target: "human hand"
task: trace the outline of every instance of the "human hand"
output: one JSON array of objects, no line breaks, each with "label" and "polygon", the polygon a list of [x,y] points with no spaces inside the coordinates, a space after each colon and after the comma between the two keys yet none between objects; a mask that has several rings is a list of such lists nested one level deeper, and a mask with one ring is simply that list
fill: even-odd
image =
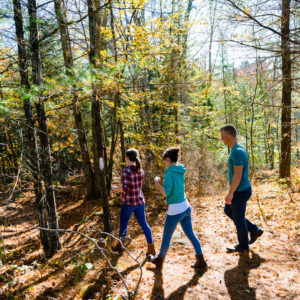
[{"label": "human hand", "polygon": [[230,194],[228,193],[225,198],[225,202],[229,205],[232,203],[233,195],[234,194]]},{"label": "human hand", "polygon": [[115,194],[113,190],[111,190],[110,193],[110,197],[113,198],[115,197]]},{"label": "human hand", "polygon": [[156,176],[154,180],[156,184],[160,183],[161,179],[159,176]]}]

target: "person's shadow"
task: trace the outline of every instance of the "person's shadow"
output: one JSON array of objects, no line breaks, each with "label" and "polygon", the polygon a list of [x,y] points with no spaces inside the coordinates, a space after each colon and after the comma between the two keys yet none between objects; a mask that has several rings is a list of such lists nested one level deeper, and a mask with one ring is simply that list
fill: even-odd
[{"label": "person's shadow", "polygon": [[151,293],[150,299],[152,300],[165,299],[164,294],[163,284],[163,280],[162,271],[155,268],[152,268],[150,269],[154,271],[154,282],[153,287]]},{"label": "person's shadow", "polygon": [[204,274],[207,270],[200,271],[196,271],[192,278],[185,284],[179,287],[174,291],[167,297],[165,298],[163,286],[163,280],[162,271],[154,268],[147,268],[150,270],[154,271],[154,282],[150,298],[152,300],[158,300],[162,299],[171,300],[183,300],[186,292],[189,288],[197,285],[199,280]]},{"label": "person's shadow", "polygon": [[252,256],[251,259],[249,254],[245,254],[239,253],[239,258],[238,265],[235,267],[224,272],[224,281],[231,299],[234,300],[246,299],[249,300],[256,300],[256,289],[250,287],[248,279],[249,275],[251,269],[255,269],[259,267],[266,260],[255,253],[256,252],[251,251]]}]

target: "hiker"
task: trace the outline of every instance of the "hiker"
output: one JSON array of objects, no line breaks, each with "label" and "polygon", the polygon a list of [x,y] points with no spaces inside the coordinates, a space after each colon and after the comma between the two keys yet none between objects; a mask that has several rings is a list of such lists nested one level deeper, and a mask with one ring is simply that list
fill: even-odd
[{"label": "hiker", "polygon": [[[250,198],[252,194],[252,189],[248,174],[248,154],[245,148],[237,142],[237,129],[232,125],[225,125],[220,129],[222,141],[223,141],[225,145],[229,146],[231,149],[228,159],[228,174],[230,187],[228,193],[225,198],[226,205],[225,203],[224,211],[227,216],[233,220],[237,230],[237,236],[239,244],[232,249],[227,247],[228,252],[249,252],[249,244],[253,244],[264,232],[256,225],[250,222],[245,216],[247,202]],[[248,238],[248,230],[250,233],[250,242]]]},{"label": "hiker", "polygon": [[[149,254],[155,255],[156,254],[151,230],[146,220],[145,209],[145,201],[142,190],[142,185],[144,176],[144,172],[142,168],[139,154],[138,150],[132,148],[126,151],[126,167],[122,171],[121,181],[122,185],[121,187],[116,187],[112,188],[111,193],[112,198],[115,192],[123,192],[121,197],[122,201],[120,216],[120,225],[119,234],[120,240],[124,243],[125,238],[127,234],[127,228],[129,220],[132,214],[134,214],[139,224],[143,230],[147,241],[148,248],[146,253],[148,257]],[[122,245],[118,242],[116,246],[112,247],[112,250],[120,252],[122,251]]]},{"label": "hiker", "polygon": [[191,242],[196,252],[196,263],[192,267],[199,269],[204,269],[208,266],[204,259],[200,243],[198,239],[193,232],[191,216],[191,208],[185,194],[185,177],[186,169],[183,164],[178,163],[179,148],[175,147],[171,147],[163,153],[163,160],[167,169],[165,172],[163,185],[160,184],[160,177],[155,177],[155,184],[159,191],[166,197],[166,201],[168,204],[168,209],[165,221],[161,246],[159,254],[156,257],[152,255],[149,256],[150,261],[155,264],[158,269],[162,268],[165,257],[169,248],[171,239],[178,223],[180,223],[185,234]]}]

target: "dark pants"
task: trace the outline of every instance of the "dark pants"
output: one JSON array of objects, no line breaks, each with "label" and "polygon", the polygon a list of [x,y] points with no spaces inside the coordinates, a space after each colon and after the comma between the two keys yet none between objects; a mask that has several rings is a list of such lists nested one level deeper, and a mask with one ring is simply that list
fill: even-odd
[{"label": "dark pants", "polygon": [[247,190],[243,191],[235,191],[233,195],[232,203],[230,205],[226,204],[225,205],[224,211],[227,216],[232,219],[237,229],[237,236],[239,243],[240,247],[245,250],[248,250],[249,248],[248,232],[253,233],[259,231],[258,226],[252,223],[247,219],[245,218],[246,206],[247,202],[250,198],[252,194],[252,190],[250,186]]}]

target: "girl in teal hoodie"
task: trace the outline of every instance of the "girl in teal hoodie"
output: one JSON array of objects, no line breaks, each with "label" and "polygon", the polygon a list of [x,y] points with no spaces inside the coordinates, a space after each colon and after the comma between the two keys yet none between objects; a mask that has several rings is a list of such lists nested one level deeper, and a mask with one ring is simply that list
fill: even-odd
[{"label": "girl in teal hoodie", "polygon": [[161,193],[165,196],[168,207],[167,215],[165,221],[163,236],[160,251],[158,256],[150,255],[150,261],[155,264],[158,268],[162,268],[163,262],[169,248],[171,239],[178,223],[180,223],[184,232],[191,242],[196,252],[196,262],[192,267],[199,269],[202,269],[208,267],[204,259],[200,243],[198,239],[193,232],[191,216],[191,208],[185,194],[185,177],[186,169],[183,164],[178,163],[179,148],[173,147],[168,149],[164,152],[163,157],[166,167],[163,185],[160,184],[160,177],[155,177],[155,184]]}]

